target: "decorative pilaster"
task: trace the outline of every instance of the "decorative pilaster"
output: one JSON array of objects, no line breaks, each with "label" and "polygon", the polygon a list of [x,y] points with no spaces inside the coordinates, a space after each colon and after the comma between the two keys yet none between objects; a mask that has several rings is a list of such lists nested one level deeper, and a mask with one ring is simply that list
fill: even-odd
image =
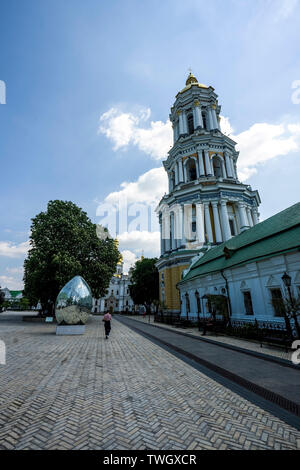
[{"label": "decorative pilaster", "polygon": [[174,212],[171,212],[170,215],[170,220],[171,228],[170,232],[171,234],[171,250],[175,250],[176,249],[175,238],[175,227]]},{"label": "decorative pilaster", "polygon": [[199,101],[195,101],[194,104],[193,110],[194,120],[194,125],[195,129],[202,128],[203,128],[203,124],[201,108],[200,103]]},{"label": "decorative pilaster", "polygon": [[226,178],[227,177],[225,165],[223,157],[221,160],[221,165],[223,178]]},{"label": "decorative pilaster", "polygon": [[196,206],[196,233],[197,241],[200,243],[205,243],[205,239],[204,220],[204,216],[203,207],[202,203],[197,203]]},{"label": "decorative pilaster", "polygon": [[226,152],[224,152],[226,164],[227,175],[229,178],[233,178],[233,171],[231,159],[228,153]]},{"label": "decorative pilaster", "polygon": [[187,116],[185,110],[182,111],[183,127],[184,131],[184,135],[187,135],[188,133],[188,129]]},{"label": "decorative pilaster", "polygon": [[175,175],[175,185],[179,184],[178,183],[178,169],[177,164],[176,162],[174,167]]},{"label": "decorative pilaster", "polygon": [[169,211],[165,211],[164,216],[164,222],[165,220],[164,229],[165,229],[164,231],[165,247],[166,251],[170,251],[170,215]]},{"label": "decorative pilaster", "polygon": [[253,223],[251,211],[250,207],[247,206],[246,208],[248,221],[251,228],[253,225]]},{"label": "decorative pilaster", "polygon": [[215,234],[217,244],[222,242],[222,236],[220,223],[218,209],[218,203],[214,201],[212,203],[214,220]]},{"label": "decorative pilaster", "polygon": [[160,230],[160,239],[161,251],[161,255],[163,255],[165,251],[165,245],[163,235],[163,222],[164,224],[163,216],[161,215],[159,220]]},{"label": "decorative pilaster", "polygon": [[183,117],[182,110],[178,110],[177,113],[177,114],[179,117],[179,136],[185,135],[184,134],[184,128]]},{"label": "decorative pilaster", "polygon": [[213,130],[213,125],[212,110],[209,106],[207,109],[207,113],[209,128],[208,130]]},{"label": "decorative pilaster", "polygon": [[202,151],[199,151],[198,154],[199,169],[199,173],[200,177],[205,176],[205,172],[204,168],[203,157]]},{"label": "decorative pilaster", "polygon": [[181,245],[182,230],[180,222],[180,206],[176,206],[174,209],[175,224],[174,222],[175,231],[174,235],[176,248],[179,248]]},{"label": "decorative pilaster", "polygon": [[240,230],[241,232],[249,228],[249,223],[247,219],[247,216],[245,207],[244,203],[240,202],[239,201],[238,206],[240,221]]},{"label": "decorative pilaster", "polygon": [[216,112],[215,105],[213,105],[212,108],[211,112],[212,114],[213,129],[217,129],[219,128],[218,123]]},{"label": "decorative pilaster", "polygon": [[211,164],[209,156],[208,150],[204,150],[205,159],[206,173],[207,176],[212,176],[212,171]]},{"label": "decorative pilaster", "polygon": [[226,241],[231,238],[231,233],[229,223],[228,213],[227,209],[227,205],[225,200],[221,200],[220,202],[221,206],[221,211],[222,227],[225,240]]},{"label": "decorative pilaster", "polygon": [[181,204],[179,208],[179,222],[181,230],[182,235],[181,238],[181,246],[185,247],[186,243],[185,230],[185,215],[184,204]]},{"label": "decorative pilaster", "polygon": [[255,207],[252,209],[252,213],[254,225],[257,225],[255,224],[259,223],[258,211],[256,207]]},{"label": "decorative pilaster", "polygon": [[179,176],[179,182],[183,182],[184,181],[183,170],[183,164],[181,159],[179,160],[178,160]]},{"label": "decorative pilaster", "polygon": [[208,240],[208,242],[213,243],[213,235],[211,223],[209,207],[209,203],[208,202],[204,202],[204,206],[205,224],[206,232]]}]

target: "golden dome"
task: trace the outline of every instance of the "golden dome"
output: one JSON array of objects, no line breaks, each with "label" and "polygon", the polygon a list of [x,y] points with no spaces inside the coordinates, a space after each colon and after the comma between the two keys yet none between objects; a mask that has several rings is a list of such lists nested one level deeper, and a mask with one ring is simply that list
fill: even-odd
[{"label": "golden dome", "polygon": [[186,81],[186,86],[187,86],[193,83],[198,83],[198,81],[196,77],[194,76],[192,72],[190,72],[188,77]]},{"label": "golden dome", "polygon": [[198,82],[197,78],[194,76],[192,72],[190,72],[186,81],[186,86],[179,92],[178,92],[176,96],[186,91],[192,87],[192,86],[196,86],[200,88],[204,88],[208,89],[209,87],[206,85]]}]

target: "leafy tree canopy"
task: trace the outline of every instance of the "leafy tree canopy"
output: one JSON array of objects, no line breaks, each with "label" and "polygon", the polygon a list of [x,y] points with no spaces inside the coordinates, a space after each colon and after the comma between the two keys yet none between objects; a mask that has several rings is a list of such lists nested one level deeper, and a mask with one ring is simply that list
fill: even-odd
[{"label": "leafy tree canopy", "polygon": [[153,303],[159,299],[159,278],[158,271],[155,265],[158,259],[154,258],[143,258],[136,262],[134,267],[130,270],[131,282],[129,286],[130,294],[135,304],[142,304],[149,308],[150,304]]},{"label": "leafy tree canopy", "polygon": [[58,293],[65,284],[76,275],[80,275],[86,280],[90,287],[94,297],[100,297],[104,295],[120,257],[116,241],[110,238],[98,239],[96,232],[96,225],[92,223],[85,212],[72,202],[55,200],[49,201],[46,212],[42,212],[32,219],[30,242],[31,248],[24,263],[24,291],[26,296],[33,305],[40,301],[44,309],[48,301],[55,302]]}]

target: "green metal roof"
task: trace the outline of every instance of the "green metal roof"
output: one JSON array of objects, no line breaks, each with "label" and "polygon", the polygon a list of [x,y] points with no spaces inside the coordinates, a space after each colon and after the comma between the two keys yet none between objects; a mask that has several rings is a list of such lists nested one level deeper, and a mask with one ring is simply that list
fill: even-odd
[{"label": "green metal roof", "polygon": [[9,291],[12,297],[16,297],[20,294],[22,294],[22,290],[17,290],[19,291],[13,290],[11,290]]},{"label": "green metal roof", "polygon": [[[216,247],[211,249],[201,258],[197,261],[186,275],[181,282],[187,281],[195,277],[214,272],[231,267],[278,253],[290,250],[294,248],[300,248],[300,202],[269,218]],[[225,257],[224,247],[229,253],[229,258]]]}]

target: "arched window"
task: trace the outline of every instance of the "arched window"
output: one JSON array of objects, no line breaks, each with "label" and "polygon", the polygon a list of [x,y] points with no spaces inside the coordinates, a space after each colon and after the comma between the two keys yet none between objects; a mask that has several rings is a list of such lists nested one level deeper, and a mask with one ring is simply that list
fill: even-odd
[{"label": "arched window", "polygon": [[207,113],[203,111],[202,113],[203,127],[205,129],[207,129],[206,114]]},{"label": "arched window", "polygon": [[196,236],[197,225],[196,218],[196,205],[194,204],[192,204],[192,212],[191,229],[191,235],[195,240]]},{"label": "arched window", "polygon": [[197,179],[196,163],[194,159],[190,158],[192,159],[189,159],[186,165],[186,167],[187,181],[193,181]]},{"label": "arched window", "polygon": [[213,168],[214,174],[216,178],[222,178],[223,176],[221,162],[220,158],[215,156],[214,158],[213,156]]},{"label": "arched window", "polygon": [[191,113],[190,116],[189,114],[187,118],[188,124],[188,131],[189,135],[193,134],[194,132],[194,125],[193,116]]}]

